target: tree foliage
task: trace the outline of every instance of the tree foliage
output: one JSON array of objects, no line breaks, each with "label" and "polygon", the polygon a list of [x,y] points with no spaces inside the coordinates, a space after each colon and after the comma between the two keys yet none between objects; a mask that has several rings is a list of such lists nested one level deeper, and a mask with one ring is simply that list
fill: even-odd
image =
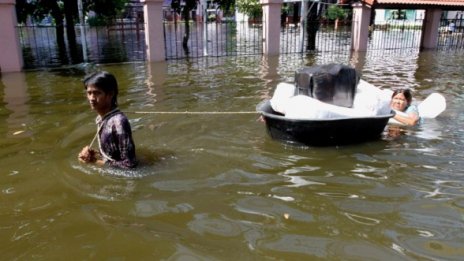
[{"label": "tree foliage", "polygon": [[96,19],[102,20],[109,24],[124,11],[125,7],[129,1],[127,0],[93,0],[95,1],[88,0],[84,0],[84,9],[87,11],[94,11],[96,15]]},{"label": "tree foliage", "polygon": [[348,16],[348,14],[346,10],[336,5],[330,5],[326,11],[326,15],[325,15],[329,20],[344,19]]},{"label": "tree foliage", "polygon": [[198,1],[196,0],[172,0],[171,4],[171,8],[176,12],[184,16],[186,13],[190,13],[191,11],[196,9]]},{"label": "tree foliage", "polygon": [[[58,16],[64,16],[67,14],[66,18],[73,21],[67,21],[73,23],[78,18],[77,9],[77,0],[16,0],[16,8],[17,18],[19,23],[25,23],[28,17],[30,17],[37,21],[39,21],[48,16],[52,16],[55,21]],[[117,16],[121,14],[129,0],[83,0],[84,12],[94,11],[97,17],[101,17],[108,20],[116,18]]]},{"label": "tree foliage", "polygon": [[238,11],[244,14],[245,14],[251,18],[261,18],[262,14],[262,7],[259,1],[260,0],[236,0],[236,6]]},{"label": "tree foliage", "polygon": [[215,5],[216,3],[220,9],[226,14],[229,13],[233,13],[235,10],[235,0],[214,0],[212,1]]}]

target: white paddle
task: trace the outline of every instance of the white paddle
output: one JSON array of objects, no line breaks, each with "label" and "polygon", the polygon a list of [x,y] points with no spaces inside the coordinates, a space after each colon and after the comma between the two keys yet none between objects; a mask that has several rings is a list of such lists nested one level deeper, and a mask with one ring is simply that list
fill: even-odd
[{"label": "white paddle", "polygon": [[446,108],[446,101],[443,95],[436,93],[432,93],[424,100],[418,105],[418,109],[420,117],[425,118],[435,118],[443,112]]}]

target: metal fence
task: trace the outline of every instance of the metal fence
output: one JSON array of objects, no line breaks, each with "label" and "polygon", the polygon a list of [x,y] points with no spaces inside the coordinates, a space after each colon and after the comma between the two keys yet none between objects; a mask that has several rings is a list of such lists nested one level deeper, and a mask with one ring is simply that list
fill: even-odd
[{"label": "metal fence", "polygon": [[187,57],[191,57],[196,58],[206,56],[211,56],[215,57],[224,56],[255,55],[262,54],[262,28],[261,24],[257,24],[245,22],[226,21],[222,22],[190,22],[190,31],[188,44],[186,50],[183,46],[183,39],[186,32],[186,27],[184,21],[164,21],[164,30],[166,54],[166,59],[181,59]]},{"label": "metal fence", "polygon": [[[46,67],[53,67],[71,63],[69,54],[66,49],[59,49],[57,43],[55,26],[18,26],[17,28],[21,44],[24,62],[24,66],[27,70],[29,68]],[[66,39],[66,31],[64,36]]]},{"label": "metal fence", "polygon": [[421,40],[423,19],[417,19],[413,20],[390,20],[380,23],[374,24],[371,29],[369,34],[368,50],[387,50],[391,49],[420,48]]},{"label": "metal fence", "polygon": [[108,26],[92,27],[88,28],[86,33],[87,37],[88,51],[88,56],[90,61],[100,63],[108,63],[132,61],[142,61],[146,59],[145,36],[142,23],[126,22],[115,24],[117,25],[106,27]]},{"label": "metal fence", "polygon": [[[167,60],[189,58],[205,57],[261,55],[263,51],[262,24],[243,21],[228,21],[196,22],[190,21],[190,34],[187,50],[183,48],[182,42],[185,31],[185,25],[183,21],[164,21],[164,27],[165,51]],[[85,26],[88,63],[113,63],[146,60],[146,48],[143,22],[138,19],[117,19],[112,26]],[[56,30],[55,26],[17,26],[23,52],[25,68],[52,67],[78,63],[83,61],[82,42],[83,32],[79,26],[75,28],[77,45],[73,52],[70,44],[66,42],[65,48],[59,48],[57,44]],[[336,26],[332,23],[318,23],[318,29],[315,39],[315,48],[307,49],[308,40],[305,31],[297,24],[286,24],[281,27],[280,42],[280,53],[285,54],[303,53],[346,54],[351,53],[351,25]],[[392,20],[372,26],[369,36],[368,50],[420,49],[423,20],[419,19],[414,21],[398,20]],[[462,19],[442,20],[439,30],[438,49],[445,50],[464,49],[464,23]],[[66,40],[66,29],[64,35]]]},{"label": "metal fence", "polygon": [[344,53],[349,54],[351,47],[351,25],[335,25],[335,22],[323,21],[325,22],[316,22],[309,26],[317,26],[318,28],[315,40],[315,48],[308,48],[308,37],[305,29],[298,25],[291,24],[287,24],[281,29],[280,46],[280,52],[285,54],[296,53],[319,53],[323,52],[338,53]]},{"label": "metal fence", "polygon": [[[85,26],[86,52],[88,58],[87,62],[98,63],[111,63],[131,61],[145,60],[146,56],[145,39],[143,29],[143,24],[122,21],[111,26],[99,26],[93,27]],[[76,38],[76,48],[73,49],[71,44],[67,40],[66,30],[64,30],[64,37],[65,41],[64,46],[58,46],[57,41],[56,26],[28,26],[20,25],[17,28],[23,53],[25,68],[55,67],[65,65],[83,62],[83,47],[82,42],[83,32],[79,26],[75,26]]]},{"label": "metal fence", "polygon": [[442,19],[440,22],[438,42],[438,49],[442,50],[453,49],[464,49],[464,21],[462,16],[458,19]]}]

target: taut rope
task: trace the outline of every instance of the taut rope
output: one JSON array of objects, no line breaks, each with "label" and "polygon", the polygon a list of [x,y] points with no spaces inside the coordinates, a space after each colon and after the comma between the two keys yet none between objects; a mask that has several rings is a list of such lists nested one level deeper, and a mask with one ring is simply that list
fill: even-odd
[{"label": "taut rope", "polygon": [[144,114],[176,114],[197,115],[216,115],[237,114],[257,114],[260,112],[252,111],[235,111],[229,112],[223,111],[225,112],[217,111],[202,111],[204,112],[196,111],[180,111],[176,112],[160,111],[125,111],[125,113]]}]

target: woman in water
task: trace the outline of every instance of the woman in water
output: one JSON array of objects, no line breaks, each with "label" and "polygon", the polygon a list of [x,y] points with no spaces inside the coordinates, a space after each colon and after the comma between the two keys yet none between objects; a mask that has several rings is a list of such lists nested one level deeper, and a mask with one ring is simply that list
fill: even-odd
[{"label": "woman in water", "polygon": [[391,108],[397,112],[393,118],[400,123],[411,126],[415,126],[419,121],[419,114],[418,110],[416,106],[411,104],[412,100],[412,95],[410,89],[398,89],[393,92],[391,103]]},{"label": "woman in water", "polygon": [[96,138],[98,138],[99,152],[91,148],[92,143],[88,146],[84,147],[77,157],[82,163],[95,163],[98,165],[107,165],[126,169],[135,167],[137,164],[135,153],[135,147],[132,136],[131,126],[126,116],[118,109],[117,105],[118,85],[114,76],[107,72],[98,72],[89,76],[84,79],[84,86],[88,100],[92,109],[95,110],[98,115],[96,119],[97,129]]}]

